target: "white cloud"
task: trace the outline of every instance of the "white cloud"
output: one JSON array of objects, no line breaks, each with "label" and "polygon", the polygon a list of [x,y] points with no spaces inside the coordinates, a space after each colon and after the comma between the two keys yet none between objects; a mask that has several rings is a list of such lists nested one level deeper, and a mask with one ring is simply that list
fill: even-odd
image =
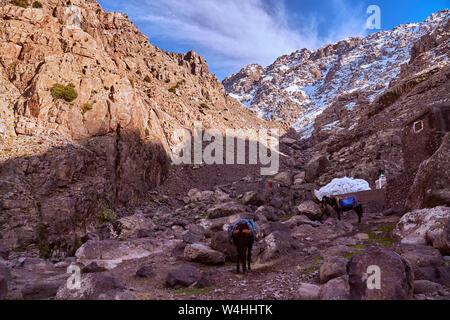
[{"label": "white cloud", "polygon": [[[185,45],[188,44],[207,57],[208,62],[215,70],[230,70],[234,72],[251,63],[257,63],[265,66],[272,63],[277,57],[304,48],[314,49],[330,41],[336,41],[351,35],[355,35],[355,25],[352,10],[345,6],[339,6],[342,13],[337,14],[339,26],[333,26],[328,37],[319,37],[317,29],[317,22],[315,18],[311,17],[303,23],[301,28],[294,28],[288,24],[289,13],[286,9],[282,0],[275,1],[267,0],[193,0],[189,1],[171,0],[133,0],[123,4],[111,4],[114,9],[121,9],[136,21],[145,24],[151,42],[154,37]],[[100,2],[109,3],[109,0],[104,0]]]}]

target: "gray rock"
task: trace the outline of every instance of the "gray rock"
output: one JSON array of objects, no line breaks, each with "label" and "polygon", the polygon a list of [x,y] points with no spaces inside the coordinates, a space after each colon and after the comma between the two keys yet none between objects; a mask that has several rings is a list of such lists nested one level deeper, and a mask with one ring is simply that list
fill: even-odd
[{"label": "gray rock", "polygon": [[143,278],[150,278],[155,276],[155,273],[152,267],[147,265],[143,265],[138,269],[136,273],[136,277]]},{"label": "gray rock", "polygon": [[414,283],[414,294],[429,294],[436,293],[444,289],[445,288],[441,285],[427,280],[415,280]]},{"label": "gray rock", "polygon": [[225,255],[221,252],[214,250],[206,245],[197,243],[198,244],[191,244],[187,245],[184,251],[184,256],[187,261],[203,263],[209,265],[217,265],[225,263]]},{"label": "gray rock", "polygon": [[286,172],[281,172],[277,174],[274,178],[274,180],[284,187],[290,187],[292,184],[292,176],[290,172],[284,171]]},{"label": "gray rock", "polygon": [[126,293],[126,289],[124,283],[111,275],[107,273],[90,273],[88,274],[82,274],[81,278],[80,289],[69,289],[66,283],[62,284],[57,291],[56,298],[59,300],[99,300],[108,295],[110,291],[115,295],[119,292],[122,292]]},{"label": "gray rock", "polygon": [[31,283],[27,284],[23,287],[22,292],[23,299],[28,300],[38,300],[51,298],[56,296],[59,288],[66,281],[43,281]]},{"label": "gray rock", "polygon": [[233,244],[227,231],[221,231],[220,232],[216,232],[213,236],[211,240],[211,248],[218,251],[223,253],[228,261],[236,262],[237,260],[237,250],[235,246]]},{"label": "gray rock", "polygon": [[295,300],[319,300],[321,287],[317,285],[306,283],[301,283],[295,294]]},{"label": "gray rock", "polygon": [[349,285],[348,276],[346,275],[341,277],[333,279],[329,281],[321,287],[319,296],[320,300],[348,300],[350,296],[350,289]]},{"label": "gray rock", "polygon": [[312,220],[319,220],[322,216],[322,210],[320,206],[313,201],[308,201],[304,202],[298,206],[297,205],[296,211],[298,215],[303,215],[307,217]]},{"label": "gray rock", "polygon": [[277,259],[290,253],[297,248],[294,244],[292,237],[286,232],[274,231],[265,238],[264,241],[263,251],[261,257],[261,262],[265,262]]},{"label": "gray rock", "polygon": [[427,280],[444,285],[445,286],[450,287],[450,266],[442,266],[438,267],[434,266],[427,267],[419,267],[414,270],[415,280]]},{"label": "gray rock", "polygon": [[107,271],[107,269],[98,265],[96,262],[93,262],[89,264],[82,268],[82,273],[92,273],[103,272]]},{"label": "gray rock", "polygon": [[182,287],[186,287],[200,280],[201,276],[197,268],[191,265],[184,265],[169,272],[166,279],[166,286],[170,288],[176,289]]},{"label": "gray rock", "polygon": [[208,218],[210,219],[214,219],[231,216],[243,212],[245,212],[245,208],[241,205],[237,204],[233,202],[224,202],[226,203],[221,203],[216,205],[212,207],[207,210]]},{"label": "gray rock", "polygon": [[320,270],[320,281],[322,284],[327,282],[332,279],[342,276],[346,274],[346,268],[348,261],[349,260],[341,256],[337,256],[325,260],[323,264],[321,265]]},{"label": "gray rock", "polygon": [[[353,300],[407,300],[413,298],[414,278],[414,274],[411,266],[409,262],[394,251],[389,250],[378,247],[369,247],[364,253],[353,256],[347,266],[347,272],[349,277],[350,291],[350,298]],[[368,274],[368,266],[375,266],[379,267],[381,273],[380,278],[381,289],[369,289],[367,283],[368,277],[373,274]]]},{"label": "gray rock", "polygon": [[319,155],[315,156],[310,160],[306,166],[305,173],[305,177],[307,182],[313,182],[324,173],[327,168],[330,164],[330,163],[326,156],[324,155]]},{"label": "gray rock", "polygon": [[245,193],[242,199],[242,203],[245,205],[249,205],[260,206],[264,204],[267,200],[265,196],[264,198],[264,192],[250,191]]},{"label": "gray rock", "polygon": [[204,233],[196,232],[197,231],[192,231],[188,230],[183,236],[183,240],[184,242],[192,244],[193,243],[197,243],[204,240],[205,238]]}]

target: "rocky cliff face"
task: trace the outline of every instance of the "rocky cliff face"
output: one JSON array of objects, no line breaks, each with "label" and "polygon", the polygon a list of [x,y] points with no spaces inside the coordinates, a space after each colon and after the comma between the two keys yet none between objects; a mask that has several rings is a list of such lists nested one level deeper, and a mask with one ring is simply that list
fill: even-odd
[{"label": "rocky cliff face", "polygon": [[443,33],[439,40],[430,47],[415,45],[423,36],[448,30],[450,10],[443,10],[432,15],[423,22],[401,25],[390,31],[383,31],[371,34],[364,38],[349,38],[313,51],[304,48],[289,55],[279,57],[273,64],[265,68],[257,65],[251,65],[225,79],[223,83],[228,93],[239,100],[262,118],[272,120],[283,120],[302,133],[302,138],[310,138],[314,130],[315,119],[332,105],[338,103],[341,107],[339,113],[352,114],[353,122],[335,120],[321,124],[320,130],[325,131],[353,129],[359,119],[359,109],[374,102],[402,72],[402,68],[422,50],[431,49],[426,57],[423,57],[422,66],[417,72],[427,68],[442,67],[448,64],[448,52],[443,50],[449,41]]},{"label": "rocky cliff face", "polygon": [[[255,65],[251,65],[224,80],[225,89],[262,118],[279,119],[294,127],[298,132],[291,137],[300,140],[312,155],[312,162],[319,157],[327,159],[327,166],[314,173],[315,179],[308,181],[324,185],[336,177],[349,176],[365,179],[375,188],[374,182],[381,170],[387,174],[389,187],[390,205],[394,207],[402,207],[415,177],[407,176],[403,161],[401,131],[407,120],[429,106],[450,101],[450,69],[448,52],[450,52],[450,10],[444,10],[433,14],[423,22],[398,26],[394,30],[374,33],[363,39],[350,38],[314,51],[304,49],[287,56],[282,56],[272,65],[265,68]],[[308,164],[303,150],[291,150],[291,165],[297,167]]]},{"label": "rocky cliff face", "polygon": [[264,122],[247,113],[240,104],[226,95],[223,87],[214,75],[210,74],[204,59],[195,53],[177,54],[165,52],[150,44],[124,14],[105,12],[95,0],[50,0],[42,1],[42,8],[22,7],[5,0],[0,0],[0,233],[4,243],[14,248],[38,244],[45,256],[54,247],[69,251],[76,247],[79,238],[95,227],[98,220],[111,218],[115,207],[123,205],[136,205],[144,199],[148,190],[160,184],[167,177],[170,150],[178,141],[172,139],[172,131],[182,128],[192,129],[194,121],[201,121],[204,128],[257,128]]}]

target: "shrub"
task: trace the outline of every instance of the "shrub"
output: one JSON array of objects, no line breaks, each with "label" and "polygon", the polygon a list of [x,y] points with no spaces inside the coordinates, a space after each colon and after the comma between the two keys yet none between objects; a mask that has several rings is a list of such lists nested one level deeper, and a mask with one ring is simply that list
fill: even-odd
[{"label": "shrub", "polygon": [[176,94],[176,92],[177,88],[175,87],[171,87],[171,88],[167,90],[170,92]]},{"label": "shrub", "polygon": [[150,83],[151,82],[151,78],[147,75],[144,79],[144,81]]},{"label": "shrub", "polygon": [[83,106],[82,111],[82,115],[83,115],[88,111],[92,110],[93,109],[93,105],[88,103],[85,103]]},{"label": "shrub", "polygon": [[129,77],[129,81],[133,89],[135,88],[134,80],[130,78]]},{"label": "shrub", "polygon": [[32,5],[33,8],[43,8],[43,7],[42,3],[38,1],[34,1]]},{"label": "shrub", "polygon": [[117,217],[115,211],[109,207],[105,205],[102,205],[99,209],[97,218],[100,224],[103,224],[114,221],[116,218]]},{"label": "shrub", "polygon": [[78,93],[76,92],[75,87],[73,84],[69,84],[65,86],[61,84],[56,84],[52,87],[51,92],[52,96],[56,99],[63,99],[68,102],[72,102],[74,100],[78,97]]},{"label": "shrub", "polygon": [[28,0],[11,0],[11,2],[10,3],[14,5],[19,6],[23,8],[27,8],[29,5],[29,4]]},{"label": "shrub", "polygon": [[201,103],[201,107],[205,109],[210,109],[210,107],[205,103]]}]

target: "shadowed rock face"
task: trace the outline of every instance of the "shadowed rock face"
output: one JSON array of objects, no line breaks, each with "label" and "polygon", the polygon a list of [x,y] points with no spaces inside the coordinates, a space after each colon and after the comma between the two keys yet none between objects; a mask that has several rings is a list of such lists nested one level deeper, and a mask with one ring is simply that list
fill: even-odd
[{"label": "shadowed rock face", "polygon": [[[151,45],[125,15],[103,11],[96,1],[73,0],[69,2],[60,0],[42,1],[43,8],[24,8],[11,4],[9,0],[0,0],[0,114],[0,232],[4,243],[13,249],[37,245],[44,257],[60,249],[62,253],[73,252],[80,244],[78,239],[96,227],[99,221],[111,218],[118,207],[139,205],[149,190],[161,184],[167,178],[171,148],[180,142],[171,135],[177,129],[192,129],[194,121],[202,122],[204,129],[247,128],[259,127],[263,122],[245,112],[240,104],[226,96],[222,85],[210,72],[204,59],[194,52],[183,54],[167,53]],[[56,85],[73,88],[72,96],[54,94]]]}]

